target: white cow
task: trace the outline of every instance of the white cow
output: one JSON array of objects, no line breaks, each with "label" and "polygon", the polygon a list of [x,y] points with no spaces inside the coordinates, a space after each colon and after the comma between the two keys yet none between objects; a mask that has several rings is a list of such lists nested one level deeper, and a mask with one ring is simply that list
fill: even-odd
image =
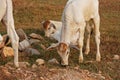
[{"label": "white cow", "polygon": [[[94,26],[95,40],[97,47],[97,51],[96,60],[99,61],[100,61],[101,58],[99,49],[100,41],[100,33],[99,29],[100,23],[99,8],[99,4],[98,0],[72,0],[68,1],[64,9],[62,16],[62,27],[60,41],[58,44],[54,45],[53,46],[53,47],[57,47],[57,51],[60,56],[62,59],[62,65],[68,65],[68,59],[70,50],[69,45],[71,44],[76,45],[76,43],[79,47],[80,53],[79,58],[79,62],[83,62],[83,51],[82,53],[83,48],[83,44],[85,28],[86,25],[89,26],[88,22],[91,20],[93,21],[93,24],[91,26],[95,25]],[[89,42],[86,47],[87,48],[86,53],[87,55],[89,52]],[[90,33],[88,34],[88,38],[89,37],[87,41],[89,41],[90,35]],[[90,30],[92,29],[89,29],[90,27],[88,27],[87,31],[90,32]],[[79,35],[75,36],[77,33],[75,32],[79,32]]]},{"label": "white cow", "polygon": [[14,63],[17,68],[19,66],[18,61],[18,48],[19,38],[17,34],[16,33],[14,26],[13,12],[12,0],[0,0],[0,21],[5,25],[7,29],[7,33],[10,38],[12,42],[12,46],[14,50]]}]

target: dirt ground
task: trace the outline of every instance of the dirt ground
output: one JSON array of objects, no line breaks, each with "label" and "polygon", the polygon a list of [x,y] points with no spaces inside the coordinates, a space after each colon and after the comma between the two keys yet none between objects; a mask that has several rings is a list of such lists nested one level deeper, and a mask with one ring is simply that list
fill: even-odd
[{"label": "dirt ground", "polygon": [[28,66],[25,64],[24,63],[22,67],[21,64],[19,68],[14,68],[13,64],[9,62],[10,63],[8,63],[4,66],[0,66],[0,80],[112,80],[111,78],[107,78],[101,75],[103,74],[99,73],[99,74],[89,72],[88,70],[83,70],[78,67],[79,66],[72,68],[49,68],[45,65],[41,65],[39,66],[35,65],[37,66],[35,67]]}]

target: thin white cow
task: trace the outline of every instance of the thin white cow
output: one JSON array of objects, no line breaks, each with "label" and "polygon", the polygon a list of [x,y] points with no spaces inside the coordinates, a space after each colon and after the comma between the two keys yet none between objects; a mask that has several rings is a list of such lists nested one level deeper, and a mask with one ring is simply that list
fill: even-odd
[{"label": "thin white cow", "polygon": [[[98,0],[72,0],[68,1],[64,9],[62,16],[62,27],[60,41],[56,46],[54,44],[53,47],[57,47],[57,51],[60,56],[62,59],[62,65],[68,65],[68,61],[70,50],[70,49],[69,45],[71,44],[76,45],[76,43],[79,47],[80,53],[79,58],[79,62],[83,62],[83,51],[82,53],[83,47],[83,42],[84,38],[85,26],[89,24],[87,24],[90,20],[94,20],[93,21],[92,27],[94,25],[95,40],[97,48],[96,60],[99,61],[100,61],[101,58],[100,53],[99,47],[100,43],[100,33],[99,29],[100,23],[99,8],[99,4]],[[86,49],[86,54],[90,53],[89,52],[89,44],[87,44],[88,52]],[[77,31],[78,33],[79,31],[79,35],[75,36]],[[89,36],[88,40],[89,42],[90,35],[87,36]],[[88,32],[89,30],[90,26],[89,28],[88,26]]]},{"label": "thin white cow", "polygon": [[18,48],[19,38],[17,34],[16,33],[14,26],[13,12],[12,0],[0,0],[0,21],[5,25],[7,29],[7,33],[11,40],[13,49],[14,49],[14,63],[17,68],[19,66],[18,61]]}]

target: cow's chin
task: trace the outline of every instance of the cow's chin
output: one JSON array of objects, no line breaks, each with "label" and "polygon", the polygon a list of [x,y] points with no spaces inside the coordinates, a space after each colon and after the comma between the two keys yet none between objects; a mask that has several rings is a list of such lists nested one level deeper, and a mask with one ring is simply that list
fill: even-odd
[{"label": "cow's chin", "polygon": [[64,66],[68,66],[68,60],[63,60],[62,58],[61,65]]},{"label": "cow's chin", "polygon": [[69,54],[65,53],[60,53],[59,51],[59,54],[61,58],[61,65],[64,66],[68,66],[68,62]]}]

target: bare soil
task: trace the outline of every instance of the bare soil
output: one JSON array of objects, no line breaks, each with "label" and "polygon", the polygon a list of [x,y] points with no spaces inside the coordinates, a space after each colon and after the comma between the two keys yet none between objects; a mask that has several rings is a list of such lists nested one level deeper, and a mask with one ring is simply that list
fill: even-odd
[{"label": "bare soil", "polygon": [[66,67],[68,68],[49,68],[45,65],[38,66],[34,68],[30,66],[26,67],[28,66],[22,66],[18,68],[15,68],[12,63],[8,62],[10,63],[8,63],[4,66],[0,66],[0,80],[112,80],[112,79],[104,77],[101,73],[97,74],[98,73],[92,73],[87,70],[83,70],[78,67],[70,68]]}]

